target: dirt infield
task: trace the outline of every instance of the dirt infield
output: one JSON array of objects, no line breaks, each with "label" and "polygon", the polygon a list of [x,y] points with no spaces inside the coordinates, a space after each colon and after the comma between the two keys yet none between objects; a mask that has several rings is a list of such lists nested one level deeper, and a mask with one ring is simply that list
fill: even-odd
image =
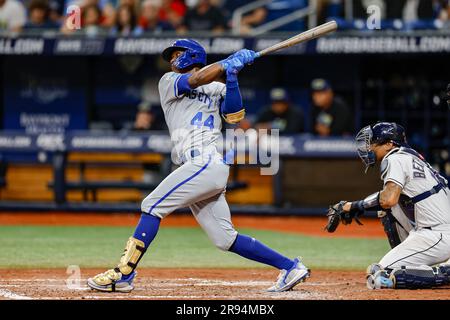
[{"label": "dirt infield", "polygon": [[[386,238],[379,219],[362,218],[363,226],[359,226],[355,223],[347,226],[341,226],[335,233],[330,234],[323,230],[327,222],[326,217],[303,217],[289,216],[285,217],[265,216],[248,216],[234,215],[232,219],[235,226],[239,228],[252,228],[266,230],[278,231],[325,237],[375,238]],[[115,214],[81,213],[51,212],[22,213],[18,212],[10,213],[4,212],[0,214],[0,225],[86,225],[93,226],[97,225],[104,226],[135,226],[139,219],[139,215],[133,214]],[[171,226],[184,227],[199,226],[192,215],[187,214],[179,215],[180,214],[167,216],[162,222],[161,227]]]},{"label": "dirt infield", "polygon": [[39,270],[2,270],[2,277],[0,281],[0,300],[9,299],[19,300],[66,299],[88,300],[111,299],[164,299],[183,300],[187,299],[204,300],[214,299],[227,300],[264,300],[268,299],[285,300],[368,300],[385,299],[389,300],[418,299],[435,300],[450,299],[450,287],[430,290],[368,290],[365,285],[363,272],[319,271],[313,271],[311,278],[299,285],[291,291],[283,293],[268,293],[264,290],[272,285],[277,276],[277,272],[270,270],[238,269],[234,270],[226,269],[147,269],[139,270],[135,290],[129,294],[121,293],[104,293],[92,291],[85,284],[86,278],[104,270],[94,269],[81,270],[81,279],[79,287],[73,279],[68,287],[66,280],[69,276],[64,269],[51,270],[41,269]]},{"label": "dirt infield", "polygon": [[[99,269],[81,269],[79,285],[72,277],[68,285],[66,281],[72,276],[62,269],[2,269],[2,276],[0,280],[0,300],[11,299],[17,300],[26,299],[78,299],[83,300],[114,299],[168,299],[179,300],[183,299],[258,300],[272,299],[291,300],[373,300],[377,299],[396,300],[422,299],[427,300],[450,299],[450,286],[431,290],[379,290],[375,291],[367,289],[365,283],[365,275],[363,271],[336,271],[312,270],[312,276],[306,282],[299,285],[292,291],[279,294],[268,293],[264,290],[272,285],[278,274],[276,270],[266,269],[138,269],[138,276],[135,289],[131,294],[117,293],[101,293],[90,290],[85,284],[87,278],[103,271]],[[81,214],[59,213],[0,213],[0,225],[89,225],[134,226],[139,219],[139,215],[127,214]],[[235,216],[233,220],[236,226],[242,228],[246,227],[326,237],[330,236],[322,229],[327,220],[323,218],[291,217],[257,217]],[[385,238],[384,233],[378,219],[364,219],[364,226],[351,225],[339,228],[337,232],[331,236],[363,238]],[[189,215],[173,215],[163,221],[162,226],[197,226],[196,221]]]}]

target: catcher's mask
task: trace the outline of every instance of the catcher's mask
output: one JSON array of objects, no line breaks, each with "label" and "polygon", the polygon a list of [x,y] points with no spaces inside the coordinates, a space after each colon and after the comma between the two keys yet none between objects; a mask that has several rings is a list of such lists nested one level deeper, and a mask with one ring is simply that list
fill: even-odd
[{"label": "catcher's mask", "polygon": [[376,161],[376,154],[371,148],[371,144],[383,144],[388,142],[392,142],[397,146],[409,147],[406,140],[405,130],[402,126],[395,123],[385,122],[380,122],[374,125],[370,125],[363,128],[359,131],[356,137],[356,147],[359,156],[365,165],[365,172],[367,172],[369,168],[375,165]]}]

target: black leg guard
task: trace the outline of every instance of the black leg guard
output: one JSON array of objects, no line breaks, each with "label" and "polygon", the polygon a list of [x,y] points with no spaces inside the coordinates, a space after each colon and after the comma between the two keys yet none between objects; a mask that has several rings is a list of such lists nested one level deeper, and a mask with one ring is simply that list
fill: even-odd
[{"label": "black leg guard", "polygon": [[436,267],[439,271],[445,278],[445,280],[443,284],[450,284],[450,264],[443,264],[437,267]]},{"label": "black leg guard", "polygon": [[390,278],[394,281],[394,285],[396,289],[411,289],[430,288],[450,283],[449,281],[450,269],[450,265],[446,265],[448,266],[432,267],[425,266],[419,267],[408,267],[404,266],[400,268],[393,269],[390,274]]}]

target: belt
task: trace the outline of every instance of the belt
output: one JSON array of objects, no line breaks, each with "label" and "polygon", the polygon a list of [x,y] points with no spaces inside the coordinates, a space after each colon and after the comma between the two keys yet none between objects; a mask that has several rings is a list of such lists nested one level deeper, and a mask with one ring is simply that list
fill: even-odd
[{"label": "belt", "polygon": [[[184,163],[191,159],[195,158],[196,156],[200,155],[200,151],[199,150],[195,148],[188,151],[181,157],[181,161]],[[188,154],[189,158],[189,159],[186,158],[186,154]]]}]

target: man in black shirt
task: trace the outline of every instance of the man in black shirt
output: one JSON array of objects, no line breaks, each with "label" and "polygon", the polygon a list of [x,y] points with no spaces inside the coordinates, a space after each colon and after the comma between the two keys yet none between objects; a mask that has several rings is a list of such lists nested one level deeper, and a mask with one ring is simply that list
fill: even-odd
[{"label": "man in black shirt", "polygon": [[314,133],[321,136],[334,136],[351,134],[353,130],[353,118],[349,108],[343,100],[338,97],[336,97],[330,84],[327,80],[321,79],[316,79],[311,83],[313,108],[312,113],[312,128]]},{"label": "man in black shirt", "polygon": [[262,111],[259,115],[256,122],[256,127],[259,129],[279,129],[279,134],[291,134],[303,132],[304,128],[304,119],[302,110],[294,106],[291,102],[287,92],[281,88],[275,88],[271,90],[271,98],[272,102],[271,106],[264,109]]},{"label": "man in black shirt", "polygon": [[181,27],[177,31],[181,32],[192,31],[210,31],[214,32],[219,33],[224,31],[226,27],[226,23],[224,15],[219,9],[211,4],[210,0],[199,0],[197,5],[193,8],[188,11],[185,16]]}]

